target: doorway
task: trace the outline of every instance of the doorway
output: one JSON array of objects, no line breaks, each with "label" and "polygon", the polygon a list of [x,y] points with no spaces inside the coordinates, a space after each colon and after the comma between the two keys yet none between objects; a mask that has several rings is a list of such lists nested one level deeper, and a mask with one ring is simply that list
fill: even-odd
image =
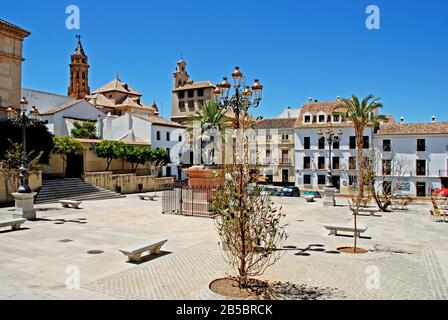
[{"label": "doorway", "polygon": [[65,175],[66,178],[81,178],[82,175],[84,171],[84,162],[83,155],[68,155],[67,157],[67,161]]},{"label": "doorway", "polygon": [[421,197],[425,197],[426,195],[426,183],[424,182],[417,182],[416,185],[417,196]]},{"label": "doorway", "polygon": [[282,169],[282,183],[288,183],[289,181],[289,169]]},{"label": "doorway", "polygon": [[332,176],[332,181],[333,187],[339,190],[340,190],[340,180],[341,180],[340,176]]}]

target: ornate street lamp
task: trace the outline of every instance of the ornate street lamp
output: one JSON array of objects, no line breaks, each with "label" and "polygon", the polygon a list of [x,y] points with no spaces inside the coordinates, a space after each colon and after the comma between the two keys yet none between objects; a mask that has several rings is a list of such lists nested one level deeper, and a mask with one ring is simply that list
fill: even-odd
[{"label": "ornate street lamp", "polygon": [[26,142],[26,128],[32,126],[35,122],[39,120],[39,112],[34,105],[27,115],[27,109],[28,101],[23,97],[20,102],[20,112],[12,108],[8,108],[8,118],[15,124],[22,129],[22,148],[21,165],[19,171],[20,185],[18,191],[19,194],[27,194],[32,193],[28,183],[29,175],[28,157],[27,153]]},{"label": "ornate street lamp", "polygon": [[330,125],[324,133],[321,129],[318,132],[318,136],[324,139],[328,142],[329,146],[329,163],[328,170],[326,178],[327,179],[326,186],[328,188],[334,188],[333,184],[332,165],[332,147],[334,142],[340,142],[343,133],[341,129],[340,128],[336,134],[331,127]]},{"label": "ornate street lamp", "polygon": [[235,115],[236,124],[235,129],[240,129],[240,116],[242,111],[246,112],[250,107],[257,108],[262,100],[262,94],[263,88],[258,79],[256,79],[251,91],[249,86],[245,86],[245,76],[241,71],[239,67],[235,67],[235,69],[232,73],[234,93],[231,97],[229,97],[231,86],[227,77],[224,77],[222,82],[213,90],[214,97],[220,108],[227,110],[232,110]]}]

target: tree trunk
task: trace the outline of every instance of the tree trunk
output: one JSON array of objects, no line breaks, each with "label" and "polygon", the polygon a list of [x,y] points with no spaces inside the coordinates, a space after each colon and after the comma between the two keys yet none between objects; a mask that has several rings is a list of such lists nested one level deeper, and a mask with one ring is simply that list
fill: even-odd
[{"label": "tree trunk", "polygon": [[107,163],[107,166],[105,171],[109,171],[109,168],[111,164],[112,160],[113,159],[106,159]]},{"label": "tree trunk", "polygon": [[358,177],[358,187],[360,200],[364,197],[364,193],[363,174],[363,162],[364,158],[363,151],[363,133],[364,129],[362,128],[355,128],[356,132],[357,154],[358,161],[357,165]]}]

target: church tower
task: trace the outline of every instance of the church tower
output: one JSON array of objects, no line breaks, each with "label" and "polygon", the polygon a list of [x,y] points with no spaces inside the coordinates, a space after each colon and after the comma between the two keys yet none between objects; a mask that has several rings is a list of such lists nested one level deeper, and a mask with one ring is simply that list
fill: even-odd
[{"label": "church tower", "polygon": [[182,59],[177,62],[177,67],[175,72],[174,73],[174,89],[176,89],[179,87],[184,86],[189,79],[189,76],[186,70],[186,62]]},{"label": "church tower", "polygon": [[89,67],[88,62],[88,58],[85,53],[82,46],[81,41],[81,36],[77,36],[78,42],[75,51],[71,57],[70,70],[70,86],[68,89],[68,96],[72,97],[76,99],[84,99],[86,95],[90,95],[90,90],[88,82],[88,71]]}]

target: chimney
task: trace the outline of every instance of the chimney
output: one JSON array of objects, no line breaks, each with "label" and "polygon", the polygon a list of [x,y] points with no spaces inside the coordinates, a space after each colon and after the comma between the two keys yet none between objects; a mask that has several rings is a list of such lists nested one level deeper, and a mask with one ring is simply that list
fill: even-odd
[{"label": "chimney", "polygon": [[434,114],[432,117],[432,123],[435,123],[436,121],[436,117]]},{"label": "chimney", "polygon": [[311,103],[313,100],[312,96],[311,98],[310,96],[308,99],[308,103],[309,101]]},{"label": "chimney", "polygon": [[400,123],[403,124],[404,123],[404,119],[403,115],[400,119]]},{"label": "chimney", "polygon": [[336,101],[340,101],[341,99],[339,95],[336,97]]}]

